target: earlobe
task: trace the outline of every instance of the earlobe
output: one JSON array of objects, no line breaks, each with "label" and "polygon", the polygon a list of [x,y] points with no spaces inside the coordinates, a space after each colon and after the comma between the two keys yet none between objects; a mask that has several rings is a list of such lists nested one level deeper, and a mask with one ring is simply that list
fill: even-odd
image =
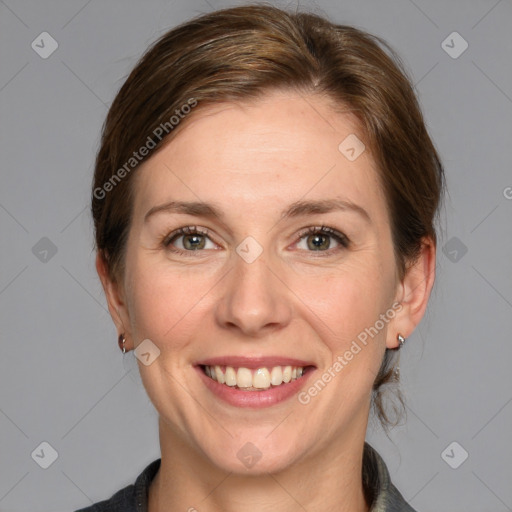
[{"label": "earlobe", "polygon": [[434,241],[429,237],[423,240],[420,253],[415,261],[407,268],[406,273],[398,289],[397,301],[401,304],[402,308],[396,318],[394,325],[395,330],[388,333],[387,342],[387,348],[397,348],[399,344],[397,337],[399,334],[405,338],[409,337],[420,322],[424,315],[435,279],[436,251],[436,247]]},{"label": "earlobe", "polygon": [[109,311],[119,333],[125,333],[126,331],[125,325],[127,325],[127,312],[122,289],[118,283],[112,279],[108,271],[108,265],[103,255],[98,251],[96,258],[96,266],[97,272],[103,287]]}]

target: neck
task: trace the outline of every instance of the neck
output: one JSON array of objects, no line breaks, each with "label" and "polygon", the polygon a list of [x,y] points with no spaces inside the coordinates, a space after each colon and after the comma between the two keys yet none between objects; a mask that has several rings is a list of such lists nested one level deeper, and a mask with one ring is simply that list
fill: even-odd
[{"label": "neck", "polygon": [[160,420],[161,467],[150,485],[148,512],[164,512],[172,509],[193,512],[237,512],[241,510],[248,512],[264,512],[268,511],[291,512],[299,509],[344,512],[367,512],[369,508],[365,500],[362,479],[362,458],[364,446],[364,436],[360,439],[340,440],[336,446],[326,446],[324,450],[295,463],[283,471],[249,476],[226,472],[213,465],[204,455],[196,451]]}]

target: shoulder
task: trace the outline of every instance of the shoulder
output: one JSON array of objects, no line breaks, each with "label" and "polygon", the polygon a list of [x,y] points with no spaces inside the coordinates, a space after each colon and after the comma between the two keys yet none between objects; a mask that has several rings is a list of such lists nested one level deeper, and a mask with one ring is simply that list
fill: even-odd
[{"label": "shoulder", "polygon": [[160,466],[161,459],[157,459],[148,465],[137,478],[134,484],[131,484],[124,488],[118,491],[109,499],[98,502],[90,506],[74,511],[77,512],[147,512],[147,502],[150,483],[156,474]]},{"label": "shoulder", "polygon": [[80,509],[74,512],[132,512],[136,511],[134,488],[133,483],[117,492],[109,499],[98,502],[88,507]]},{"label": "shoulder", "polygon": [[372,448],[369,444],[365,443],[363,462],[363,478],[365,487],[368,491],[368,495],[371,499],[372,505],[369,512],[416,512],[405,500],[396,487],[392,484],[387,466],[377,451]]}]

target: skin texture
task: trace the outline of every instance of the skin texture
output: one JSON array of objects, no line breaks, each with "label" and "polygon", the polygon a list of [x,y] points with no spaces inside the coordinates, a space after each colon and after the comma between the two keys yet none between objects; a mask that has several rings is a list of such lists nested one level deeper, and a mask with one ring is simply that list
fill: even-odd
[{"label": "skin texture", "polygon": [[[353,114],[335,112],[325,98],[288,92],[271,92],[260,100],[242,104],[221,104],[197,110],[171,142],[148,159],[137,171],[133,217],[126,252],[126,272],[117,283],[109,280],[103,260],[98,256],[97,267],[118,332],[126,335],[129,350],[148,337],[160,349],[160,356],[149,366],[138,363],[145,388],[159,415],[162,466],[150,489],[149,512],[195,508],[201,511],[291,511],[303,507],[307,510],[366,511],[361,479],[361,460],[369,412],[371,388],[386,348],[396,348],[398,332],[407,338],[422,318],[434,280],[435,246],[426,239],[423,250],[402,281],[398,278],[385,199],[369,149],[351,163],[337,147],[352,132],[364,140]],[[221,356],[288,356],[310,361],[317,367],[307,382],[314,383],[364,330],[397,302],[401,304],[400,312],[305,406],[294,397],[264,409],[237,408],[220,401],[203,383],[193,365],[202,358]],[[369,218],[349,209],[281,218],[281,212],[297,201],[339,199],[361,206]],[[212,202],[222,213],[221,219],[181,213],[159,212],[144,219],[149,210],[172,200]],[[184,237],[178,237],[166,248],[162,241],[176,229],[193,225],[209,232],[204,249],[177,254],[172,248],[184,250]],[[326,234],[327,250],[315,250],[308,243],[315,235],[301,234],[305,228],[324,225],[342,233],[350,240],[347,248]],[[263,253],[250,265],[236,253],[236,247],[249,235],[261,245]],[[249,441],[263,454],[253,468],[245,468],[236,453]]]}]

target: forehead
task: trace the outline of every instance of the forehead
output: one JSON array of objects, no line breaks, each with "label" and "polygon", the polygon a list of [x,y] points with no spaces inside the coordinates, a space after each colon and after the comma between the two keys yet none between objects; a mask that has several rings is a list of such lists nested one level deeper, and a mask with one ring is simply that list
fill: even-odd
[{"label": "forehead", "polygon": [[359,153],[365,141],[354,113],[335,111],[328,100],[320,97],[278,92],[248,103],[226,103],[197,108],[171,141],[145,162],[137,172],[135,210],[152,208],[156,203],[177,199],[222,203],[228,208],[236,208],[240,204],[262,208],[282,205],[302,198],[319,199],[341,197],[356,203],[363,203],[371,210],[383,209],[385,203],[372,157],[367,148],[354,160],[352,148]]}]

